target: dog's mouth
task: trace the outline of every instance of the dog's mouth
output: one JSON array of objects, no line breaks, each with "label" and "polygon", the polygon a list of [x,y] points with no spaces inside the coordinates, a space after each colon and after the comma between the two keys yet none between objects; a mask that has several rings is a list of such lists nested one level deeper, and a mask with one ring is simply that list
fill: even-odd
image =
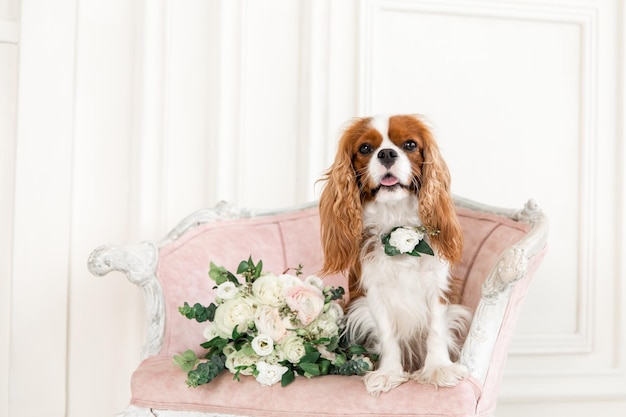
[{"label": "dog's mouth", "polygon": [[388,173],[381,179],[380,184],[383,187],[394,187],[400,185],[401,187],[401,185],[398,179],[393,175],[389,173]]},{"label": "dog's mouth", "polygon": [[399,179],[393,175],[388,173],[382,177],[379,184],[376,188],[372,189],[371,193],[374,197],[382,190],[394,193],[398,190],[408,190],[409,187],[401,183]]}]

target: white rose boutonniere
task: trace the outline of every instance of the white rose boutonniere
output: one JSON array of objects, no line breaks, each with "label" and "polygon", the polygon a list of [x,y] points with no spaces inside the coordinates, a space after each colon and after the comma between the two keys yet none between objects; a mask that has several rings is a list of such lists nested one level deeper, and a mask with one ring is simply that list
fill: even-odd
[{"label": "white rose boutonniere", "polygon": [[427,235],[432,236],[438,235],[441,231],[430,229],[424,226],[412,227],[401,226],[393,228],[389,233],[382,235],[381,240],[386,254],[390,256],[405,254],[418,257],[422,254],[435,255],[425,238]]}]

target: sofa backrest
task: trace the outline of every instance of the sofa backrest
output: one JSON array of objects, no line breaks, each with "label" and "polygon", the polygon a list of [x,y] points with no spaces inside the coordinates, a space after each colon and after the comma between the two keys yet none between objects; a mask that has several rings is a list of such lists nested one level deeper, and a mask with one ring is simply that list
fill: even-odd
[{"label": "sofa backrest", "polygon": [[[321,269],[323,259],[319,233],[320,228],[318,208],[311,208],[294,212],[260,217],[210,222],[192,228],[181,236],[160,248],[157,275],[165,300],[165,333],[160,354],[171,355],[195,347],[198,354],[203,351],[199,344],[203,342],[202,331],[206,324],[200,324],[181,316],[177,309],[186,302],[207,305],[213,301],[215,282],[208,277],[210,261],[235,272],[240,261],[252,256],[254,261],[262,260],[266,272],[281,273],[288,268],[295,268],[302,263],[304,276],[315,274]],[[478,303],[482,283],[504,250],[522,238],[528,230],[527,225],[496,215],[458,208],[458,216],[464,232],[465,245],[462,262],[454,268],[453,274],[464,280],[462,303],[474,311]],[[328,285],[343,286],[347,291],[347,279],[343,276],[338,275],[324,278]]]}]

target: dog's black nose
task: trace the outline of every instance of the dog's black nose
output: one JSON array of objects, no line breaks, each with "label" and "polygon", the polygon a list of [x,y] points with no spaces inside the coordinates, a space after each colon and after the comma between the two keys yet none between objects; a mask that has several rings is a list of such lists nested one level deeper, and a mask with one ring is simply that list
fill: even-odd
[{"label": "dog's black nose", "polygon": [[398,153],[395,150],[387,148],[388,149],[384,149],[380,150],[377,156],[379,160],[379,161],[384,167],[389,168],[394,164],[397,157],[398,157]]}]

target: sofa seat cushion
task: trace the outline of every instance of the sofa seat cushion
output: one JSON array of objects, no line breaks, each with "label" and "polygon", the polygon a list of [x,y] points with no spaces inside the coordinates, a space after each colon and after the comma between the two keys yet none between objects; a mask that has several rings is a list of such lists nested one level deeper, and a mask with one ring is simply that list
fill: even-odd
[{"label": "sofa seat cushion", "polygon": [[209,384],[190,389],[185,383],[186,373],[173,363],[170,356],[153,356],[143,361],[132,377],[132,405],[159,410],[189,411],[231,414],[257,417],[305,417],[338,416],[368,417],[379,415],[399,417],[418,416],[474,416],[481,393],[480,384],[470,377],[453,388],[437,388],[410,381],[376,398],[367,393],[361,377],[327,376],[309,379],[301,377],[285,388],[279,384],[269,387],[262,386],[252,377],[241,376],[241,381],[234,381],[232,374],[225,372]]}]

